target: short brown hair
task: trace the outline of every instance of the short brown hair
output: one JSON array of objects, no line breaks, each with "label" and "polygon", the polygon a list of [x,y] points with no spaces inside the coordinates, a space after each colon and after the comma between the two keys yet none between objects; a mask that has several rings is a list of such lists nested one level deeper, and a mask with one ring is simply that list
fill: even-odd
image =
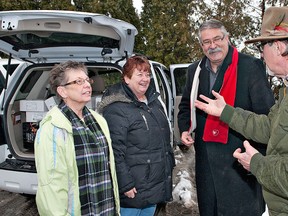
[{"label": "short brown hair", "polygon": [[51,71],[50,72],[49,77],[49,81],[52,91],[53,91],[58,95],[56,96],[60,97],[57,92],[57,87],[58,87],[65,84],[66,81],[67,83],[67,76],[66,71],[70,70],[71,69],[80,69],[86,73],[88,75],[87,69],[83,62],[71,61],[70,59],[69,61],[63,62],[59,64],[55,64]]},{"label": "short brown hair", "polygon": [[147,70],[150,74],[150,68],[151,70],[150,64],[148,60],[145,56],[134,56],[129,58],[128,57],[127,61],[123,67],[122,74],[122,80],[124,80],[124,76],[128,77],[130,79],[132,76],[134,69],[137,68],[141,70]]}]

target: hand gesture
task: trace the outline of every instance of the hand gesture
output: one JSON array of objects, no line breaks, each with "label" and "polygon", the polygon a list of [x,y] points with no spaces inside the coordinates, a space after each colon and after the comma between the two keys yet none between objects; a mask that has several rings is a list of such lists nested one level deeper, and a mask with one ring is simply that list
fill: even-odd
[{"label": "hand gesture", "polygon": [[204,103],[198,100],[195,101],[195,105],[198,109],[202,110],[208,114],[211,115],[218,117],[220,116],[226,104],[226,103],[223,97],[218,93],[213,90],[212,89],[212,94],[214,95],[216,99],[211,99],[203,95],[198,96],[205,101],[208,103]]},{"label": "hand gesture", "polygon": [[251,158],[255,155],[253,154],[259,153],[255,148],[254,149],[246,139],[243,143],[244,144],[245,152],[241,153],[241,149],[239,148],[234,151],[233,156],[233,157],[237,158],[239,163],[247,170],[250,171],[250,164]]}]

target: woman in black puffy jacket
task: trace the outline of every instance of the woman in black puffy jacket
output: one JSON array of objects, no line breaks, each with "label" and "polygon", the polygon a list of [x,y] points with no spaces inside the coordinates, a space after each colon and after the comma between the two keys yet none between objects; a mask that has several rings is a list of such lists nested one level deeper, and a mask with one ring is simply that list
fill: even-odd
[{"label": "woman in black puffy jacket", "polygon": [[122,216],[130,216],[143,214],[153,216],[157,204],[164,203],[172,200],[172,171],[175,164],[173,150],[170,143],[170,130],[168,120],[162,105],[158,99],[159,93],[155,91],[150,83],[150,64],[146,58],[139,56],[135,56],[128,59],[123,69],[123,82],[115,85],[105,91],[99,110],[107,120],[110,131],[115,158],[116,167],[120,198],[121,212]]}]

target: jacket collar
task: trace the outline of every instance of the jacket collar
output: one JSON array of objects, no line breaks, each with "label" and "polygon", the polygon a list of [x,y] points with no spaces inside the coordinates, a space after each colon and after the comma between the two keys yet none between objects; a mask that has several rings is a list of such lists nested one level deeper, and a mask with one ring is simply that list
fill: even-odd
[{"label": "jacket collar", "polygon": [[59,106],[54,106],[46,115],[42,120],[40,124],[41,127],[45,122],[50,121],[55,126],[59,128],[62,128],[66,130],[70,133],[72,133],[72,130],[71,123],[64,115],[60,110],[58,107]]},{"label": "jacket collar", "polygon": [[[102,100],[97,110],[100,113],[102,113],[104,108],[111,104],[115,102],[132,103],[139,107],[143,105],[143,102],[138,101],[137,97],[136,96],[128,86],[125,82],[121,82],[114,85],[109,88],[105,91],[103,95]],[[152,102],[157,99],[160,94],[156,92],[154,86],[153,80],[152,78],[149,86],[145,94],[147,98],[148,104]]]}]

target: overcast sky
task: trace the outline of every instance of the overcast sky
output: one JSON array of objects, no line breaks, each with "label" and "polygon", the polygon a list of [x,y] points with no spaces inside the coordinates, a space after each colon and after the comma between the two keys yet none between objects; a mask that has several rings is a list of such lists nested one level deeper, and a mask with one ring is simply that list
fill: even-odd
[{"label": "overcast sky", "polygon": [[133,0],[133,4],[139,14],[141,12],[141,8],[143,5],[142,0]]}]

